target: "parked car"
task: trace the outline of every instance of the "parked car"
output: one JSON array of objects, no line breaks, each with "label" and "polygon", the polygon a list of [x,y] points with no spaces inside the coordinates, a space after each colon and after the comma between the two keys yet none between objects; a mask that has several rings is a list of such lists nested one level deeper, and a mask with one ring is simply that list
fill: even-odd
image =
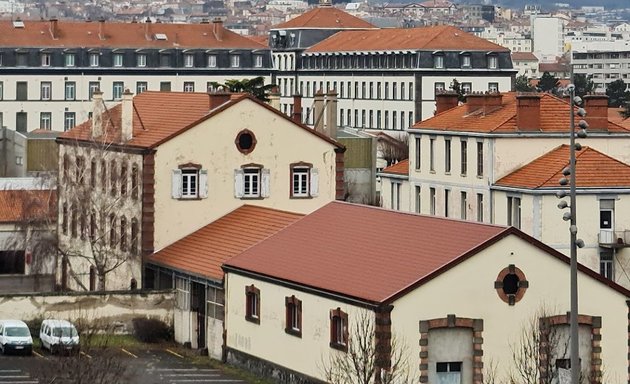
[{"label": "parked car", "polygon": [[9,352],[19,352],[31,355],[32,353],[32,347],[33,343],[29,328],[23,321],[17,320],[0,320],[0,349],[4,355]]},{"label": "parked car", "polygon": [[60,352],[77,352],[80,348],[79,335],[74,325],[68,321],[64,320],[47,319],[42,322],[39,335],[41,342],[42,348],[48,349],[52,354]]}]

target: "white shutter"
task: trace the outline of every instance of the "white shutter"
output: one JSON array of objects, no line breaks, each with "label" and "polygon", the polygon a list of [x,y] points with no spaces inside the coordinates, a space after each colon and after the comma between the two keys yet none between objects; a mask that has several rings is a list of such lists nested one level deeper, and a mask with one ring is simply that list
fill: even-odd
[{"label": "white shutter", "polygon": [[261,172],[261,197],[265,198],[270,196],[270,170],[268,169],[262,169]]},{"label": "white shutter", "polygon": [[313,167],[310,171],[310,196],[313,197],[317,197],[318,195],[318,187],[319,182],[318,177],[319,179],[318,173],[318,169]]},{"label": "white shutter", "polygon": [[241,169],[235,169],[234,172],[234,194],[236,198],[241,198],[243,197],[244,181],[244,171]]},{"label": "white shutter", "polygon": [[182,171],[179,169],[174,169],[172,172],[172,198],[178,199],[182,197]]},{"label": "white shutter", "polygon": [[207,198],[208,196],[208,171],[206,170],[200,170],[199,173],[199,197],[202,198]]}]

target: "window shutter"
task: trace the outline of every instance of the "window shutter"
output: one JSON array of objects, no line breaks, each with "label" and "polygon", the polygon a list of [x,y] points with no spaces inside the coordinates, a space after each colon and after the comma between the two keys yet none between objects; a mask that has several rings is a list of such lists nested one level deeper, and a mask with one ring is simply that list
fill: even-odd
[{"label": "window shutter", "polygon": [[234,172],[234,194],[236,198],[241,198],[243,197],[244,181],[244,171],[241,169],[235,169]]},{"label": "window shutter", "polygon": [[206,170],[200,170],[199,175],[199,197],[202,198],[207,198],[208,196],[208,171]]},{"label": "window shutter", "polygon": [[312,168],[310,171],[310,196],[313,197],[317,197],[318,195],[318,190],[319,186],[318,185],[319,181],[318,170],[317,168]]},{"label": "window shutter", "polygon": [[182,172],[180,169],[176,169],[172,171],[172,198],[178,199],[182,197]]},{"label": "window shutter", "polygon": [[270,196],[270,170],[268,169],[262,169],[261,172],[261,197],[265,198]]}]

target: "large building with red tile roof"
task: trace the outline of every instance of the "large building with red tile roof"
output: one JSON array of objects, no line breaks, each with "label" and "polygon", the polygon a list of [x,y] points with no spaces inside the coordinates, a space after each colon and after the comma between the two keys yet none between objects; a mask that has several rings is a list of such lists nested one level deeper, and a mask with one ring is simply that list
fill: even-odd
[{"label": "large building with red tile roof", "polygon": [[[495,378],[508,377],[514,364],[512,351],[518,348],[525,324],[538,324],[545,319],[557,327],[554,332],[568,334],[569,284],[569,258],[515,228],[400,212],[333,201],[225,262],[226,308],[225,352],[228,361],[248,368],[263,376],[290,377],[293,382],[327,382],[326,369],[332,357],[358,357],[360,340],[374,342],[375,375],[383,375],[382,370],[398,369],[413,381],[426,383],[455,382],[480,384],[486,382],[488,371],[477,369],[494,361],[502,361],[493,372]],[[585,374],[597,374],[603,369],[625,377],[629,364],[627,356],[628,290],[581,265],[579,269],[580,309],[580,356]],[[551,341],[548,350],[554,360],[568,358],[568,350],[561,343]],[[402,350],[402,360],[391,357]]]},{"label": "large building with red tile roof", "polygon": [[[448,93],[438,96],[438,112],[435,117],[415,124],[410,131],[408,173],[406,177],[387,170],[381,173],[381,199],[383,207],[476,221],[512,225],[564,252],[569,252],[569,238],[554,194],[562,188],[558,182],[570,158],[566,145],[569,141],[571,113],[568,101],[548,94],[470,94],[462,105],[458,105],[457,95]],[[580,203],[585,212],[579,216],[580,235],[587,245],[579,252],[580,262],[599,272],[601,266],[616,265],[616,271],[601,269],[605,276],[630,287],[630,280],[623,272],[630,263],[630,255],[625,255],[625,232],[630,225],[613,212],[623,209],[628,183],[630,129],[608,118],[607,97],[602,95],[584,96],[585,120],[589,125],[586,138],[577,140],[585,147],[578,155],[577,181],[580,192]],[[614,232],[621,235],[616,240],[614,264],[610,255],[610,239],[604,238]],[[608,220],[599,221],[600,215],[612,215]]]},{"label": "large building with red tile roof", "polygon": [[[69,280],[62,282],[73,289],[121,289],[143,281],[142,258],[179,240],[245,204],[307,214],[343,194],[343,146],[333,139],[294,121],[269,106],[246,94],[220,94],[148,91],[134,97],[131,93],[125,93],[121,104],[109,109],[98,91],[94,95],[91,119],[58,137],[60,188],[59,205],[60,247],[88,257],[68,257],[66,261]],[[99,255],[107,255],[108,263],[98,264]],[[113,272],[109,275],[96,269],[103,265]]]},{"label": "large building with red tile roof", "polygon": [[317,92],[326,93],[332,91],[337,92],[339,111],[336,124],[359,129],[405,130],[416,122],[432,116],[435,109],[435,93],[450,87],[454,79],[458,80],[468,92],[493,90],[510,91],[515,73],[510,57],[509,50],[451,26],[438,26],[419,28],[377,28],[341,10],[322,4],[307,13],[271,29],[269,42],[278,72],[276,80],[281,97],[281,110],[288,115],[293,113],[293,94],[303,95],[302,121],[312,125],[322,118],[315,107]]},{"label": "large building with red tile roof", "polygon": [[273,69],[270,50],[266,46],[227,30],[220,21],[197,24],[139,23],[125,23],[104,21],[82,22],[51,19],[39,21],[0,20],[0,63],[3,73],[2,85],[3,107],[0,124],[22,132],[38,129],[65,131],[88,118],[92,93],[98,89],[103,93],[109,107],[119,103],[126,88],[137,94],[145,91],[167,91],[204,92],[212,87],[215,82],[222,83],[227,80],[262,76],[270,83]]}]

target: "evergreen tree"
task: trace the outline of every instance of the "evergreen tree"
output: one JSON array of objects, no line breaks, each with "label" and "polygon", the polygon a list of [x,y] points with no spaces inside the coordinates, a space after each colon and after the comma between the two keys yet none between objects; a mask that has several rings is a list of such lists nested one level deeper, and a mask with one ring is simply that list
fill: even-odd
[{"label": "evergreen tree", "polygon": [[457,79],[453,79],[453,80],[450,85],[450,89],[458,95],[458,101],[463,102],[465,101],[465,95],[462,88],[460,83]]},{"label": "evergreen tree", "polygon": [[627,86],[622,79],[619,79],[613,82],[612,82],[607,85],[606,94],[609,98],[608,103],[609,107],[619,107],[623,105],[625,101],[630,101],[630,92],[627,91]]},{"label": "evergreen tree", "polygon": [[560,85],[559,79],[555,77],[548,72],[544,72],[538,83],[538,88],[543,92],[553,92],[557,90]]},{"label": "evergreen tree", "polygon": [[521,75],[517,77],[516,76],[515,86],[515,90],[519,92],[534,92],[535,88],[531,85],[527,76],[525,75]]},{"label": "evergreen tree", "polygon": [[216,88],[222,88],[230,92],[236,92],[249,93],[261,101],[268,102],[269,98],[268,96],[275,84],[270,84],[264,85],[264,77],[256,77],[251,79],[240,79],[242,80],[233,79],[227,80],[225,84],[213,83],[212,85]]},{"label": "evergreen tree", "polygon": [[583,97],[588,94],[592,93],[594,89],[594,84],[590,77],[588,77],[584,74],[575,74],[574,77],[575,92],[576,96]]}]

